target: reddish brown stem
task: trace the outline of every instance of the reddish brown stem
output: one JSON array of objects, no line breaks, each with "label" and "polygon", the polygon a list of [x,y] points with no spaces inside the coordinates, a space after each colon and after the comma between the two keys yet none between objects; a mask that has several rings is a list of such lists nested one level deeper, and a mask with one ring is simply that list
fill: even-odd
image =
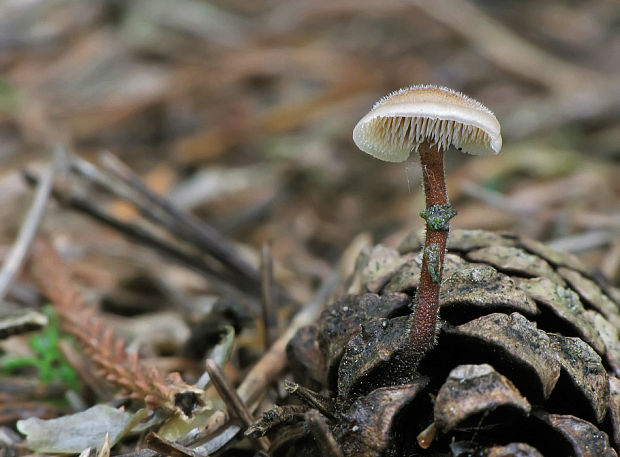
[{"label": "reddish brown stem", "polygon": [[436,335],[436,328],[439,305],[439,295],[445,254],[449,231],[449,220],[455,213],[449,205],[444,176],[443,151],[436,146],[432,146],[427,143],[422,143],[418,148],[423,175],[423,182],[426,200],[426,209],[420,213],[426,221],[426,235],[420,281],[415,300],[413,312],[409,322],[411,347],[414,351],[424,353],[434,346]]}]

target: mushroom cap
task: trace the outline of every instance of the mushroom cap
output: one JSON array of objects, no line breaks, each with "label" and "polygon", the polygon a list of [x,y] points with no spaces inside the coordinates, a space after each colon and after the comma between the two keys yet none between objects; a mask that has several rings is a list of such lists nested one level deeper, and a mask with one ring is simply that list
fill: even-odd
[{"label": "mushroom cap", "polygon": [[481,103],[461,93],[448,88],[429,85],[416,85],[395,91],[379,100],[367,114],[356,125],[353,132],[353,140],[361,150],[381,160],[392,162],[402,162],[425,141],[445,151],[452,144],[458,149],[475,155],[490,155],[499,153],[502,143],[499,123],[493,113]]}]

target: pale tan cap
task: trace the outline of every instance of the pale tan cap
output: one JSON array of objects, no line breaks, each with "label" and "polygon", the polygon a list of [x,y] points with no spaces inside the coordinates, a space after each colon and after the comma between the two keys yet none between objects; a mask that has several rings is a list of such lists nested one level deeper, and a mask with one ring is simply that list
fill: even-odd
[{"label": "pale tan cap", "polygon": [[429,85],[419,85],[401,89],[388,95],[375,104],[371,111],[358,122],[353,131],[353,140],[361,150],[381,160],[392,162],[400,162],[406,160],[412,151],[416,151],[421,143],[426,142],[446,151],[451,144],[458,149],[475,155],[490,155],[499,153],[502,143],[499,123],[493,113],[481,103],[456,91],[448,88]]}]

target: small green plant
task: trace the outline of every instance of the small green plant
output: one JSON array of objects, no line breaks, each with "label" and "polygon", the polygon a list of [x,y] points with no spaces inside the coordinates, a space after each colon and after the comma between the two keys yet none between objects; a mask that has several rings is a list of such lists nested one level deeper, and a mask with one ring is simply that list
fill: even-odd
[{"label": "small green plant", "polygon": [[39,378],[42,382],[47,383],[54,381],[61,381],[70,388],[76,390],[80,388],[77,375],[63,355],[58,345],[59,341],[67,338],[60,335],[58,317],[52,306],[47,305],[43,310],[48,317],[49,323],[45,328],[29,339],[29,343],[34,355],[29,357],[15,357],[7,356],[0,361],[0,370],[5,374],[10,374],[18,370],[28,367],[33,367],[37,369]]}]

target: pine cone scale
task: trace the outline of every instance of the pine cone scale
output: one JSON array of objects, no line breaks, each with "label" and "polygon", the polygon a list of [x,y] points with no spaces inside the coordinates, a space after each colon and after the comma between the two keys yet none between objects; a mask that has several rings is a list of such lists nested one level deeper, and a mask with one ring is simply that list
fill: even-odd
[{"label": "pine cone scale", "polygon": [[[453,456],[478,455],[509,456],[512,449],[524,456],[565,455],[614,457],[620,442],[620,345],[619,338],[620,306],[609,292],[612,288],[572,256],[555,252],[540,243],[505,233],[451,231],[440,298],[440,330],[437,346],[420,360],[406,351],[406,309],[396,307],[392,313],[368,312],[361,306],[359,316],[350,308],[343,314],[343,302],[328,306],[315,329],[322,357],[328,363],[332,381],[318,386],[334,399],[336,408],[329,425],[345,456],[397,456],[404,455]],[[378,247],[360,255],[349,286],[348,306],[368,300],[378,303],[392,293],[400,294],[402,302],[411,301],[417,286],[423,238],[417,231],[406,238],[396,251]],[[394,420],[381,422],[389,402],[364,410],[364,416],[356,416],[356,424],[366,430],[362,437],[342,432],[351,424],[351,408],[381,389],[402,387],[421,378],[429,382],[401,405]],[[457,382],[450,372],[469,369],[473,365],[489,372],[475,381],[466,376]],[[299,380],[309,377],[303,368],[313,364],[293,359],[294,373]],[[301,340],[292,340],[288,354],[300,358],[312,353],[295,347]],[[390,424],[391,436],[386,442],[384,428],[380,433],[368,424]],[[277,456],[295,456],[294,446]],[[303,343],[310,348],[311,337]],[[372,289],[373,299],[366,297]]]}]

